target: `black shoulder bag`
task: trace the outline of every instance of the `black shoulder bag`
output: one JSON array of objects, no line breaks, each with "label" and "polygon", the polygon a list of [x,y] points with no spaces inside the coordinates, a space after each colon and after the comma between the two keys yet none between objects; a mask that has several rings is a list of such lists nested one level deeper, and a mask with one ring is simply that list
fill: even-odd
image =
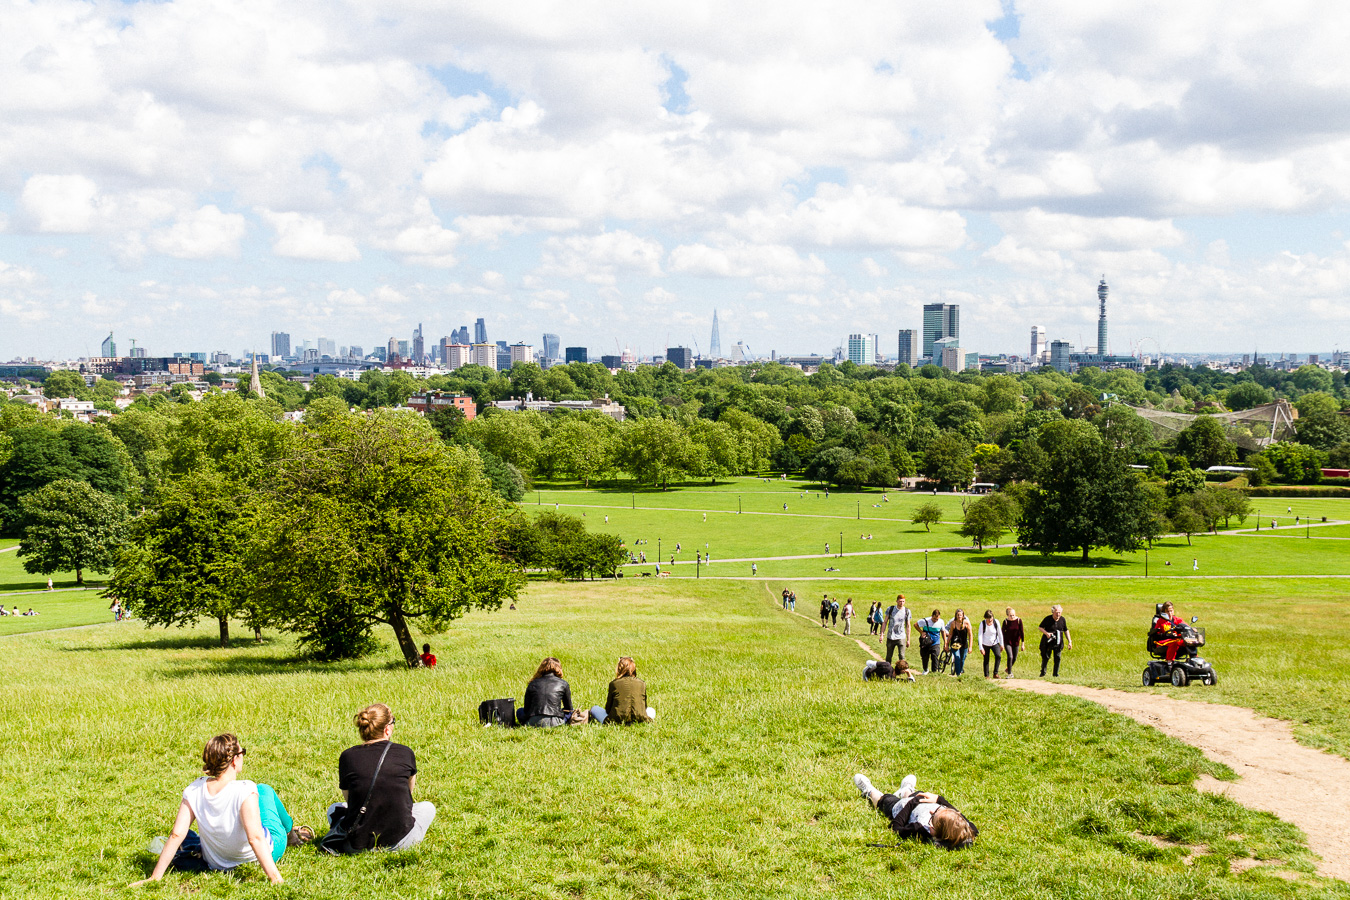
[{"label": "black shoulder bag", "polygon": [[328,832],[319,843],[319,849],[332,855],[350,855],[362,852],[369,848],[353,848],[350,843],[350,832],[356,830],[363,822],[373,790],[384,761],[392,742],[387,742],[380,757],[369,787],[351,827],[350,831],[341,824],[341,819],[330,827]]}]

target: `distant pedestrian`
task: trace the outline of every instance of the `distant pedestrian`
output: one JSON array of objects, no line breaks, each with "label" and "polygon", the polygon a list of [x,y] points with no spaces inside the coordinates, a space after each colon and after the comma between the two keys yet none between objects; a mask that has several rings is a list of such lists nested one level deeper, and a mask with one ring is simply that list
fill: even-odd
[{"label": "distant pedestrian", "polygon": [[991,610],[987,610],[979,627],[979,643],[983,658],[984,678],[990,678],[990,657],[993,657],[993,678],[998,679],[1005,639],[1000,624]]},{"label": "distant pedestrian", "polygon": [[707,515],[705,511],[702,515],[702,520],[705,524],[707,520]]},{"label": "distant pedestrian", "polygon": [[1198,571],[1198,558],[1193,558],[1193,571]]},{"label": "distant pedestrian", "polygon": [[829,555],[830,551],[830,546],[828,542],[826,542],[825,545],[825,554]]},{"label": "distant pedestrian", "polygon": [[821,628],[828,627],[828,622],[830,611],[830,600],[826,594],[821,601],[820,612]]},{"label": "distant pedestrian", "polygon": [[783,505],[783,511],[787,511],[788,509],[788,504],[785,502]]},{"label": "distant pedestrian", "polygon": [[831,601],[831,626],[837,626],[837,622],[840,609],[840,604],[836,601]]},{"label": "distant pedestrian", "polygon": [[676,559],[674,554],[672,554],[672,556],[670,560],[670,565],[673,567],[675,564],[675,559]]},{"label": "distant pedestrian", "polygon": [[676,550],[679,553],[682,549],[681,544],[677,541]]},{"label": "distant pedestrian", "polygon": [[795,611],[795,603],[796,599],[795,592],[791,592],[789,595],[789,605],[788,607],[790,611]]},{"label": "distant pedestrian", "polygon": [[752,576],[757,575],[757,564],[752,562]]},{"label": "distant pedestrian", "polygon": [[842,613],[845,622],[843,634],[847,635],[851,634],[851,620],[855,614],[851,598],[848,598],[843,608]]},{"label": "distant pedestrian", "polygon": [[887,654],[887,663],[891,662],[892,653],[897,652],[900,660],[906,660],[905,650],[909,645],[909,632],[912,621],[912,612],[906,607],[906,600],[903,594],[898,594],[895,603],[886,610],[884,620]]},{"label": "distant pedestrian", "polygon": [[52,579],[49,577],[47,580],[47,584],[46,591],[53,591],[54,587]]},{"label": "distant pedestrian", "polygon": [[1010,607],[1005,609],[1005,618],[1001,625],[1004,641],[1004,647],[1006,654],[1006,677],[1011,679],[1013,666],[1024,643],[1025,636],[1023,622],[1016,614],[1014,609]]},{"label": "distant pedestrian", "polygon": [[607,525],[609,521],[609,516],[605,514],[604,521]]},{"label": "distant pedestrian", "polygon": [[[782,592],[782,605],[784,610],[788,610],[790,591],[785,588]],[[754,564],[752,564],[752,575],[754,572]]]}]

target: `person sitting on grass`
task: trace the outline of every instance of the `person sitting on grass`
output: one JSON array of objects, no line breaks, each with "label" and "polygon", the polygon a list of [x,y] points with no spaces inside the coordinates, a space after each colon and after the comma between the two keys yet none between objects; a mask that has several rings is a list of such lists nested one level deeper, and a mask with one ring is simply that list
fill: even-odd
[{"label": "person sitting on grass", "polygon": [[417,767],[414,753],[410,748],[391,741],[395,720],[388,705],[374,702],[355,715],[354,721],[363,743],[344,750],[338,759],[338,778],[344,801],[332,804],[327,811],[330,828],[341,825],[347,837],[347,846],[353,851],[380,849],[405,850],[415,846],[423,840],[436,812],[434,804],[427,801],[413,803]]},{"label": "person sitting on grass", "polygon": [[30,607],[28,611],[22,615],[29,616],[36,616],[40,614],[36,612]]},{"label": "person sitting on grass", "polygon": [[423,643],[422,652],[420,659],[422,667],[431,668],[435,667],[437,663],[437,659],[435,655],[431,653],[431,648],[429,643]]},{"label": "person sitting on grass", "polygon": [[[209,740],[202,753],[204,776],[196,779],[184,790],[170,836],[165,840],[150,878],[133,883],[132,887],[160,880],[169,869],[188,872],[230,871],[243,864],[258,862],[271,882],[278,885],[284,881],[276,865],[288,847],[311,841],[315,832],[306,826],[293,828],[293,821],[272,786],[241,779],[246,751],[234,734],[224,733]],[[189,828],[195,822],[198,830]]]},{"label": "person sitting on grass", "polygon": [[570,723],[574,707],[569,684],[562,676],[561,663],[555,658],[549,657],[542,660],[526,687],[522,707],[517,713],[518,722],[527,726],[550,728]]},{"label": "person sitting on grass", "polygon": [[650,722],[655,718],[655,710],[648,705],[645,682],[638,678],[636,663],[629,657],[623,657],[618,660],[615,677],[609,684],[605,707],[594,706],[590,711],[590,720],[599,724],[611,723],[625,725]]},{"label": "person sitting on grass", "polygon": [[885,794],[874,788],[867,776],[861,773],[854,776],[854,783],[864,798],[890,823],[890,827],[899,837],[915,839],[952,850],[970,846],[978,835],[977,827],[940,795],[916,792],[916,776],[912,774],[906,776],[896,794]]}]

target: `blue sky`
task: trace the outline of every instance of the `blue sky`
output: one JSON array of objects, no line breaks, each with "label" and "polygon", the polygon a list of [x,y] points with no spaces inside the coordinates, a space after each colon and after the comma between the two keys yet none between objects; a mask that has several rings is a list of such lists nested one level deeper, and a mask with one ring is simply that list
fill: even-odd
[{"label": "blue sky", "polygon": [[742,339],[758,353],[828,352],[854,331],[877,332],[892,353],[897,329],[918,326],[923,302],[959,302],[969,350],[1021,352],[1032,324],[1077,344],[1095,335],[1095,283],[1104,272],[1111,285],[1111,350],[1222,351],[1324,352],[1349,343],[1350,223],[1350,70],[1338,38],[1350,21],[1343,3],[1149,4],[965,0],[917,10],[878,4],[734,4],[713,15],[690,4],[448,5],[308,3],[114,4],[45,1],[0,9],[0,84],[0,314],[0,358],[87,356],[109,330],[154,352],[265,349],[271,330],[371,347],[422,323],[432,339],[485,316],[492,338],[537,343],[546,330],[597,352],[707,342],[713,308],[720,310],[724,348]]}]

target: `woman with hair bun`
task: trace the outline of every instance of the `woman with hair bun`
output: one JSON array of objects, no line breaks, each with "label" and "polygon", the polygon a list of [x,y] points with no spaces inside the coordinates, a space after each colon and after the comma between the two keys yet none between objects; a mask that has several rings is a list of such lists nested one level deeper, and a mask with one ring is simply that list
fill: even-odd
[{"label": "woman with hair bun", "polygon": [[[240,778],[246,753],[235,735],[226,732],[209,740],[202,753],[204,775],[185,788],[171,834],[165,841],[151,876],[131,886],[160,880],[170,868],[181,871],[231,870],[243,864],[257,862],[273,884],[283,883],[276,865],[287,847],[313,840],[313,830],[305,826],[296,827],[273,787]],[[198,830],[189,830],[194,821]]]},{"label": "woman with hair bun", "polygon": [[347,846],[354,851],[377,849],[405,850],[421,843],[435,816],[435,806],[430,802],[412,802],[417,770],[414,752],[408,747],[391,741],[395,720],[388,705],[374,702],[355,715],[354,720],[363,742],[344,751],[338,761],[339,786],[346,802],[336,803],[327,809],[330,828],[341,824],[347,835]]}]

